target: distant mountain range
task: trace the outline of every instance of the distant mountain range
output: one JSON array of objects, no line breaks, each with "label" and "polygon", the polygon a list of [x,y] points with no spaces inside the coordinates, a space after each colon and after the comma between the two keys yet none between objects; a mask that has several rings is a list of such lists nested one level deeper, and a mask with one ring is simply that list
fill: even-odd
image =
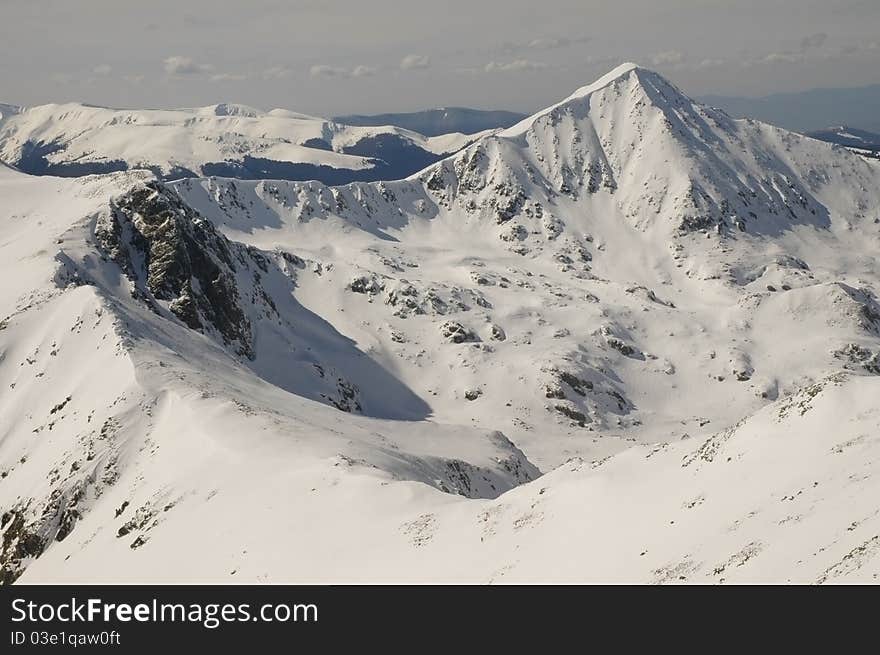
[{"label": "distant mountain range", "polygon": [[880,153],[880,134],[846,126],[838,126],[806,133],[808,136],[861,151],[866,151],[874,153]]},{"label": "distant mountain range", "polygon": [[69,177],[146,168],[164,180],[211,175],[248,179],[316,180],[330,184],[405,178],[472,142],[478,137],[455,133],[431,137],[392,125],[354,126],[281,109],[265,111],[238,104],[220,104],[196,108],[166,110],[105,108],[76,103],[22,107],[0,103],[0,161],[29,174]]},{"label": "distant mountain range", "polygon": [[[73,103],[29,107],[0,104],[0,161],[29,174],[69,177],[146,168],[164,180],[204,176],[219,176],[246,179],[314,180],[332,185],[406,178],[494,131],[509,128],[526,117],[518,112],[450,107],[413,112],[339,116],[329,120],[280,109],[265,111],[238,104],[221,104],[189,109],[159,110],[116,109]],[[703,101],[736,117],[755,118],[867,153],[880,153],[880,135],[867,130],[880,130],[880,85],[850,89],[821,89],[756,98],[705,96]],[[829,125],[860,126],[825,128]]]},{"label": "distant mountain range", "polygon": [[500,110],[481,110],[457,107],[449,107],[406,113],[389,113],[373,115],[351,115],[335,117],[334,120],[340,123],[356,126],[378,126],[393,125],[428,136],[437,136],[450,133],[475,134],[486,130],[509,127],[525,118],[525,114]]},{"label": "distant mountain range", "polygon": [[735,117],[748,117],[771,123],[787,129],[803,132],[821,130],[830,125],[859,125],[862,129],[880,132],[880,84],[862,87],[815,89],[793,93],[780,93],[756,98],[713,95],[698,97],[699,102],[723,109]]}]

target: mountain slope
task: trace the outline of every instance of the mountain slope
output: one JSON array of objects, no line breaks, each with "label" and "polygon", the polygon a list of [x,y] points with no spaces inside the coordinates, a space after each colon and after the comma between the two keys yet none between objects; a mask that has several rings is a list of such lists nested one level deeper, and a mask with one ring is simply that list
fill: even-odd
[{"label": "mountain slope", "polygon": [[853,344],[877,351],[877,277],[873,256],[880,239],[878,166],[827,144],[696,105],[654,73],[628,65],[506,131],[488,137],[406,181],[330,188],[318,184],[244,183],[219,180],[185,181],[175,185],[178,194],[234,238],[264,248],[293,249],[324,264],[321,274],[301,277],[297,297],[363,344],[430,403],[436,416],[500,427],[544,470],[573,455],[594,456],[615,452],[630,440],[655,441],[670,433],[704,433],[728,424],[842,365],[838,352]]},{"label": "mountain slope", "polygon": [[[267,253],[228,241],[159,184],[131,173],[71,180],[29,177],[6,169],[0,178],[5,203],[2,226],[3,278],[17,281],[3,286],[4,319],[0,323],[0,408],[6,418],[0,435],[3,544],[0,559],[3,582],[13,581],[45,550],[70,537],[83,517],[115,515],[114,542],[132,552],[149,540],[148,532],[189,496],[205,502],[218,478],[253,480],[265,463],[282,464],[291,476],[314,469],[321,478],[341,466],[373,481],[417,480],[451,493],[496,495],[538,472],[502,434],[423,421],[426,405],[328,325],[298,305],[289,294],[301,261],[289,254]],[[314,481],[315,490],[330,483]]]},{"label": "mountain slope", "polygon": [[[363,477],[339,474],[335,486],[310,491],[316,471],[284,476],[279,467],[263,460],[254,483],[213,475],[210,484],[221,490],[209,503],[194,494],[150,531],[150,541],[134,552],[101,525],[106,520],[93,515],[83,520],[82,531],[94,535],[92,548],[83,548],[72,537],[46,553],[22,581],[236,581],[359,582],[602,583],[875,583],[880,577],[880,515],[876,506],[879,416],[876,401],[880,377],[841,377],[825,380],[786,401],[777,402],[732,428],[703,439],[689,439],[630,449],[603,462],[573,460],[540,478],[491,500],[455,497],[409,482],[376,489]],[[209,544],[196,558],[188,558],[186,544]],[[335,521],[321,513],[332,506]]]},{"label": "mountain slope", "polygon": [[2,170],[2,265],[0,352],[0,412],[13,419],[0,436],[4,576],[28,581],[108,579],[310,581],[871,581],[877,574],[876,447],[880,330],[876,254],[880,241],[880,165],[838,147],[696,104],[656,73],[626,64],[554,105],[404,180],[329,187],[317,182],[185,179],[167,185],[142,172],[64,180]]},{"label": "mountain slope", "polygon": [[356,180],[399,179],[417,171],[474,140],[456,133],[430,138],[395,127],[355,127],[278,109],[266,112],[241,105],[223,104],[193,109],[167,110],[121,110],[73,104],[21,108],[0,105],[0,159],[30,174],[72,176],[145,168],[166,179],[203,175],[221,175],[250,179],[269,178],[302,180],[317,179],[333,184]]}]

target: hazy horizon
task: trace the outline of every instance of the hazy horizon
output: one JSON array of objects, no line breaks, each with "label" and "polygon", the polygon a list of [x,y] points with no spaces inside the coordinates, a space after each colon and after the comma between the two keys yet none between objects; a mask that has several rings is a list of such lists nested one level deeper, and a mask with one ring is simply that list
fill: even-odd
[{"label": "hazy horizon", "polygon": [[[863,0],[845,0],[829,4],[813,0],[748,0],[733,8],[722,2],[622,0],[609,7],[607,3],[551,0],[538,6],[524,1],[444,4],[410,3],[408,12],[391,0],[370,3],[261,0],[220,9],[205,0],[193,0],[185,5],[159,0],[147,6],[122,5],[105,0],[66,3],[44,0],[22,3],[0,0],[4,28],[0,27],[0,57],[11,63],[0,70],[2,101],[22,105],[70,101],[117,107],[180,107],[232,102],[268,109],[279,107],[321,116],[357,113],[397,112],[456,106],[529,112],[567,94],[624,61],[633,61],[662,73],[692,96],[714,95],[754,97],[819,88],[858,87],[880,83],[880,41],[875,27],[880,23],[880,4]],[[40,36],[40,50],[32,48],[35,35]]]}]

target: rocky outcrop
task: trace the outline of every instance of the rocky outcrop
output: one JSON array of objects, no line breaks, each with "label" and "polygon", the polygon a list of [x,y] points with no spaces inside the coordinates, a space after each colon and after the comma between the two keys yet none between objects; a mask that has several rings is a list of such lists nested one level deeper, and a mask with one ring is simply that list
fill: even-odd
[{"label": "rocky outcrop", "polygon": [[448,341],[456,344],[479,341],[479,337],[474,332],[458,322],[454,321],[448,321],[443,323],[440,327],[441,336]]},{"label": "rocky outcrop", "polygon": [[880,375],[880,353],[855,343],[850,343],[833,353],[834,356],[844,362],[844,367],[851,370],[861,370],[874,375]]},{"label": "rocky outcrop", "polygon": [[119,265],[132,282],[132,293],[155,308],[158,301],[164,301],[169,311],[191,329],[216,335],[239,355],[252,359],[255,355],[252,325],[243,308],[236,281],[236,275],[241,267],[250,272],[256,269],[266,270],[266,259],[255,249],[231,243],[208,221],[200,216],[160,183],[152,182],[140,186],[118,200],[110,212],[99,220],[94,231],[101,249]]}]

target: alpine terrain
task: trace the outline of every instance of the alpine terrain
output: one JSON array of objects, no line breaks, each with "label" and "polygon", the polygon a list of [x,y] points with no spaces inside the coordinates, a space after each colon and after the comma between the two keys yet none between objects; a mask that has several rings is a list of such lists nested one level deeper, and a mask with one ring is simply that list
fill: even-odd
[{"label": "alpine terrain", "polygon": [[249,179],[269,178],[299,180],[317,179],[334,185],[359,180],[400,179],[416,172],[478,138],[454,132],[430,137],[393,126],[357,127],[280,109],[265,112],[246,106],[227,103],[192,109],[166,110],[122,110],[71,103],[26,108],[0,104],[0,160],[29,174],[71,177],[136,169],[148,169],[164,180],[210,174]]},{"label": "alpine terrain", "polygon": [[[400,181],[356,181],[340,186],[239,174],[178,158],[120,128],[147,119],[212,150],[201,163],[263,147],[277,161],[311,146],[275,140],[269,126],[293,118],[228,110],[225,121],[257,121],[251,146],[226,141],[233,127],[199,109],[184,117],[55,106],[14,113],[0,125],[3,159],[19,168],[0,167],[0,564],[3,582],[426,582],[871,582],[880,577],[880,163],[850,150],[695,103],[657,73],[626,63],[558,103],[503,130],[491,130],[451,155]],[[56,177],[62,162],[94,161],[90,152],[129,162],[114,173]],[[323,137],[327,165],[351,156],[336,147],[359,127]],[[27,143],[48,167],[28,165]],[[460,148],[422,140],[436,154]]]}]

